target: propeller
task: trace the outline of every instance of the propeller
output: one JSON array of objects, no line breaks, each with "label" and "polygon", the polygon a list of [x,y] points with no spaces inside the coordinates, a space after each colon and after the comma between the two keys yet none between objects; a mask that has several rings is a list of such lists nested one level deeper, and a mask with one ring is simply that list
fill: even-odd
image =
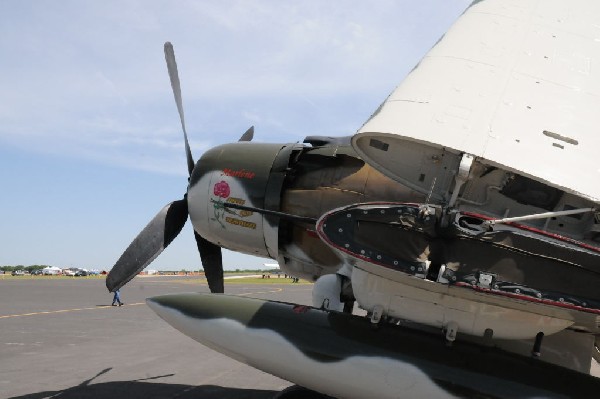
[{"label": "propeller", "polygon": [[[188,218],[187,194],[181,199],[170,203],[163,208],[138,235],[127,248],[112,268],[106,279],[106,285],[109,291],[113,292],[123,286],[153,261],[173,240],[180,233]],[[224,293],[222,256],[221,248],[202,237],[194,230],[194,235],[207,281],[212,293]],[[185,123],[180,83],[173,47],[170,42],[166,42],[164,46],[165,58],[172,88],[184,136],[185,149],[189,176],[191,175],[195,165],[189,144]],[[240,137],[239,141],[251,141],[254,133],[254,127],[252,126]]]}]

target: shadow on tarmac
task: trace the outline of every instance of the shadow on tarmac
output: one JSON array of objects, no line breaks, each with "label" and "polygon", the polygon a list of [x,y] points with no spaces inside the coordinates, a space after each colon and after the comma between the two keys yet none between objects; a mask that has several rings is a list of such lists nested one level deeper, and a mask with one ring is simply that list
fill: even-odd
[{"label": "shadow on tarmac", "polygon": [[48,398],[73,399],[100,398],[123,399],[165,399],[169,398],[186,399],[273,399],[279,391],[229,388],[209,385],[199,386],[131,381],[117,381],[74,387],[59,391],[46,391],[14,397],[10,399],[39,399]]},{"label": "shadow on tarmac", "polygon": [[173,376],[173,374],[151,377],[139,380],[127,381],[119,381],[90,384],[94,379],[108,372],[113,368],[106,368],[92,378],[84,381],[79,385],[62,390],[41,392],[17,396],[9,399],[40,399],[49,398],[72,399],[100,398],[123,399],[165,399],[169,398],[186,399],[272,399],[279,391],[230,388],[210,385],[194,386],[179,384],[170,384],[144,381]]}]

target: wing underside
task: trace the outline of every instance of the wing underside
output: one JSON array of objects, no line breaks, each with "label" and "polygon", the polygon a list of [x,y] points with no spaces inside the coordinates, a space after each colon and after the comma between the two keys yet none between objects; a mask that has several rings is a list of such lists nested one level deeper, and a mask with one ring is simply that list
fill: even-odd
[{"label": "wing underside", "polygon": [[410,142],[417,142],[457,153],[468,153],[488,164],[499,166],[560,189],[596,202],[600,199],[600,187],[596,183],[600,174],[595,153],[600,144],[597,128],[600,123],[600,79],[594,65],[600,61],[600,2],[593,0],[562,1],[558,0],[482,0],[474,3],[353,137],[353,146],[365,160],[391,177],[402,180],[405,168],[391,159],[390,153]]}]

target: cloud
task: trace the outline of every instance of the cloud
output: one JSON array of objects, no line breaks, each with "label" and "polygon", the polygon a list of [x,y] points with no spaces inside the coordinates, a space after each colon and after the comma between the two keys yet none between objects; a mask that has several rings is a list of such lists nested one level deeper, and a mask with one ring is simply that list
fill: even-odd
[{"label": "cloud", "polygon": [[168,39],[174,43],[182,81],[185,111],[193,150],[197,157],[208,147],[236,139],[252,124],[256,125],[258,140],[296,141],[309,134],[351,134],[412,67],[467,4],[466,0],[382,1],[375,5],[356,0],[340,3],[317,1],[290,2],[225,0],[168,2],[156,1],[60,2],[5,2],[0,5],[0,50],[4,56],[0,69],[0,142],[32,152],[51,153],[125,167],[179,174],[174,166],[182,162],[183,142],[162,53],[162,43]]}]

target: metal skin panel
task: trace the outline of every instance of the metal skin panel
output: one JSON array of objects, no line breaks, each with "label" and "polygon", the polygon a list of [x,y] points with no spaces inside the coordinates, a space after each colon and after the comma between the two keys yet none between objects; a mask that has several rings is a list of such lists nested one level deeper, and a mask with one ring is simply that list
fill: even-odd
[{"label": "metal skin panel", "polygon": [[594,66],[600,61],[599,30],[600,1],[592,0],[512,0],[482,0],[474,3],[353,137],[352,144],[362,158],[398,181],[406,177],[403,170],[381,146],[372,146],[371,139],[375,138],[390,146],[401,147],[403,143],[416,141],[452,151],[469,153],[484,159],[486,163],[519,173],[596,202],[600,201],[600,190],[596,151],[600,144],[597,128],[600,123],[600,78]]},{"label": "metal skin panel", "polygon": [[527,357],[511,354],[502,350],[461,341],[449,349],[438,334],[392,325],[375,330],[367,318],[342,313],[325,311],[305,306],[229,296],[191,293],[160,296],[148,299],[147,303],[160,317],[185,334],[207,346],[242,362],[319,392],[341,398],[394,398],[403,397],[418,398],[488,397],[499,398],[553,398],[586,397],[600,388],[600,380],[590,376]]}]

